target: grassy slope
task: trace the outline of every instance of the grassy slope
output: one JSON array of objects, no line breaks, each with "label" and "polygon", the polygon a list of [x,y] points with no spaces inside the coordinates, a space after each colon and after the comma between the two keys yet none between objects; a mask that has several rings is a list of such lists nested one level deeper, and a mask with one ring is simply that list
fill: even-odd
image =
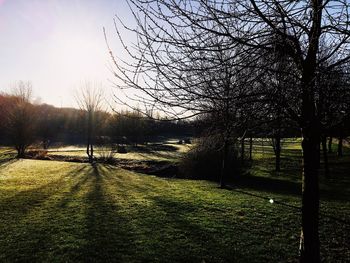
[{"label": "grassy slope", "polygon": [[[286,154],[282,174],[272,173],[273,160],[266,146],[266,152],[258,151],[255,155],[256,161],[251,172],[257,179],[253,182],[242,184],[233,191],[217,189],[216,185],[208,182],[167,179],[141,175],[113,167],[100,165],[96,168],[85,164],[30,160],[21,160],[0,165],[0,261],[28,261],[71,262],[88,261],[143,262],[147,261],[170,262],[202,262],[292,262],[297,260],[300,219],[299,210],[282,204],[288,204],[299,206],[300,202],[300,185],[290,178],[300,172],[300,168],[294,163],[298,160],[285,149]],[[338,177],[325,184],[322,180],[322,189],[320,233],[322,245],[322,256],[326,262],[343,262],[350,259],[349,236],[350,229],[349,224],[334,220],[331,216],[349,221],[350,213],[348,198],[348,179],[344,177],[339,186]],[[332,169],[336,172],[340,169],[344,169],[344,165],[333,165]],[[278,203],[270,204],[266,198],[272,198]],[[344,189],[333,194],[334,190]]]}]

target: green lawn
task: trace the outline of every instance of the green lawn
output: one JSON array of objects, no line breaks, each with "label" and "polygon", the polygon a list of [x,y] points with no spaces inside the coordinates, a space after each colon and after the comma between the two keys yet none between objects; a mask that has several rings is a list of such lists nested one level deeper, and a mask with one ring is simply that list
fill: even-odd
[{"label": "green lawn", "polygon": [[[182,155],[185,152],[192,146],[190,145],[179,145],[175,143],[166,143],[164,144],[160,144],[164,147],[158,150],[155,146],[159,144],[140,145],[136,147],[128,146],[127,149],[127,153],[114,153],[114,157],[118,159],[127,160],[137,160],[142,161],[142,160],[165,161],[177,161]],[[51,156],[57,155],[71,157],[86,157],[86,152],[85,147],[67,146],[68,147],[52,148],[48,149],[48,155]],[[95,155],[97,158],[109,153],[110,149],[107,148],[103,149],[95,146]]]},{"label": "green lawn", "polygon": [[[216,184],[204,181],[197,181],[161,178],[139,174],[114,167],[100,164],[93,168],[90,164],[32,160],[17,160],[0,163],[0,262],[22,261],[69,262],[268,262],[297,262],[300,227],[300,182],[294,179],[300,175],[300,167],[297,167],[298,153],[293,154],[292,150],[299,151],[298,147],[292,145],[290,154],[285,147],[285,158],[281,174],[273,173],[273,156],[266,151],[257,150],[250,174],[232,190],[220,190]],[[350,260],[349,235],[350,229],[349,181],[347,172],[349,168],[349,154],[341,159],[332,158],[334,175],[330,181],[321,180],[321,203],[320,232],[322,259],[326,262],[346,262]],[[273,205],[269,201],[270,197],[274,200]]]}]

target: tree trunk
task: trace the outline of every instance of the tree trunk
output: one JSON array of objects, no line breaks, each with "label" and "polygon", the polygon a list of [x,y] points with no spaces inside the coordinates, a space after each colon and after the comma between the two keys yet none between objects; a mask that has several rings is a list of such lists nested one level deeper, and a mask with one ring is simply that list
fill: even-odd
[{"label": "tree trunk", "polygon": [[249,160],[252,161],[252,154],[253,144],[253,140],[252,136],[250,136],[249,151]]},{"label": "tree trunk", "polygon": [[323,157],[324,163],[325,177],[328,178],[329,178],[329,165],[328,158],[327,145],[326,147],[327,143],[327,138],[326,136],[322,136],[322,145]]},{"label": "tree trunk", "polygon": [[320,132],[321,126],[319,122],[319,117],[316,112],[314,92],[316,84],[315,84],[317,61],[317,55],[319,47],[319,40],[321,32],[322,6],[322,0],[310,1],[311,5],[312,24],[310,32],[309,45],[306,57],[302,64],[302,94],[301,117],[300,121],[302,134],[303,166],[302,185],[302,225],[300,241],[300,262],[305,263],[320,263],[320,245],[318,228],[319,222],[319,186],[318,169],[320,161]]},{"label": "tree trunk", "polygon": [[88,156],[89,162],[90,163],[92,163],[93,159],[92,158],[93,151],[92,144],[92,124],[93,126],[92,119],[92,113],[90,112],[88,112],[87,127],[87,147],[86,152]]},{"label": "tree trunk", "polygon": [[328,143],[328,153],[332,153],[332,138],[330,135]]},{"label": "tree trunk", "polygon": [[[280,164],[281,144],[281,135],[282,115],[282,103],[279,98],[277,101],[278,104],[276,105],[277,109],[277,125],[274,136],[275,138],[275,162],[275,170],[276,172],[280,172]],[[281,94],[281,84],[279,84],[278,87],[278,94]]]},{"label": "tree trunk", "polygon": [[17,151],[17,158],[24,158],[25,156],[25,154],[26,146],[22,145],[17,146],[15,147]]},{"label": "tree trunk", "polygon": [[281,139],[278,133],[275,138],[276,142],[275,143],[275,169],[278,173],[280,170],[280,162],[281,146],[281,142],[280,144]]},{"label": "tree trunk", "polygon": [[337,155],[340,157],[344,156],[343,155],[343,139],[344,138],[340,137],[338,139],[338,144]]},{"label": "tree trunk", "polygon": [[21,158],[21,157],[20,154],[21,156],[20,149],[20,148],[16,146],[17,156],[17,158]]},{"label": "tree trunk", "polygon": [[93,147],[93,143],[91,141],[90,146],[90,154],[91,160],[90,161],[92,164],[93,160],[94,154],[93,156],[94,151]]},{"label": "tree trunk", "polygon": [[313,90],[315,85],[314,80],[315,64],[311,63],[304,65],[303,80],[302,78],[303,88],[302,98],[301,121],[303,163],[302,186],[302,225],[300,241],[300,263],[320,263],[320,245],[318,228],[319,222],[319,183],[318,172],[320,161],[320,125],[318,116],[316,115],[315,100]]},{"label": "tree trunk", "polygon": [[241,140],[241,161],[242,165],[244,163],[245,149],[245,144],[244,146],[245,141],[245,137],[242,137]]},{"label": "tree trunk", "polygon": [[90,162],[91,162],[90,151],[90,143],[88,139],[86,151],[89,161]]},{"label": "tree trunk", "polygon": [[86,151],[89,161],[90,164],[92,161],[91,152],[90,148],[91,150],[91,141],[90,132],[88,131],[87,143],[86,150]]},{"label": "tree trunk", "polygon": [[224,143],[222,159],[221,175],[220,178],[220,187],[223,188],[224,188],[226,184],[227,170],[228,152],[228,141],[229,140],[225,139]]},{"label": "tree trunk", "polygon": [[315,131],[311,130],[315,127],[307,127],[303,129],[302,150],[303,148],[303,166],[302,189],[302,227],[300,243],[300,262],[306,263],[307,262],[320,262],[319,236],[318,232],[319,198],[318,165],[319,165],[319,137]]}]

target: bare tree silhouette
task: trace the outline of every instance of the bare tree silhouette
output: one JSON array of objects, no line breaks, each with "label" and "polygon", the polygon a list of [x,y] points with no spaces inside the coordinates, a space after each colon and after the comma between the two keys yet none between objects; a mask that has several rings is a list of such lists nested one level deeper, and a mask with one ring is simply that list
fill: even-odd
[{"label": "bare tree silhouette", "polygon": [[[320,262],[320,256],[318,228],[319,200],[319,188],[318,177],[321,128],[321,112],[316,103],[319,95],[317,87],[317,74],[320,65],[327,65],[326,70],[330,70],[349,62],[350,58],[349,4],[344,0],[279,1],[269,0],[249,0],[245,1],[231,0],[214,1],[194,0],[177,1],[173,0],[130,0],[129,3],[137,24],[137,28],[130,28],[121,21],[116,21],[117,34],[130,56],[131,62],[119,60],[112,55],[115,63],[115,75],[123,84],[116,85],[122,90],[133,89],[143,93],[130,98],[149,107],[157,108],[170,116],[180,118],[215,111],[215,107],[208,109],[207,105],[216,105],[208,103],[220,99],[223,103],[228,97],[231,105],[245,105],[257,100],[266,100],[266,104],[272,98],[260,91],[268,91],[261,76],[267,72],[276,71],[274,60],[263,65],[256,62],[264,56],[276,54],[276,41],[278,37],[278,50],[283,50],[283,58],[289,60],[293,67],[290,73],[296,81],[291,93],[278,103],[283,103],[283,110],[300,126],[302,137],[303,160],[302,189],[302,224],[300,242],[300,262]],[[235,76],[241,83],[238,88],[243,88],[245,92],[224,96],[225,92],[215,86],[208,95],[206,91],[207,78],[219,73],[214,70],[225,64],[221,61],[204,67],[196,66],[208,57],[212,63],[214,54],[220,50],[231,52],[228,59],[232,60],[231,68],[235,68]],[[130,48],[124,43],[118,25],[137,35],[137,43]],[[251,74],[239,75],[246,70]]]},{"label": "bare tree silhouette", "polygon": [[104,100],[102,86],[100,85],[89,82],[85,82],[77,93],[76,96],[76,101],[79,105],[80,109],[84,111],[86,119],[86,153],[88,156],[90,164],[93,162],[94,154],[94,146],[96,133],[98,122],[98,113],[102,108],[103,98]]}]

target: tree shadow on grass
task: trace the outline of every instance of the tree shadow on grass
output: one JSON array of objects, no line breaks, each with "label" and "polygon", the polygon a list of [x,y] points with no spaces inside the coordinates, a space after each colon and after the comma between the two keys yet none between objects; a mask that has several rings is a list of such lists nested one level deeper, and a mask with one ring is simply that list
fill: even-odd
[{"label": "tree shadow on grass", "polygon": [[39,187],[32,188],[27,190],[23,190],[9,197],[0,200],[0,211],[2,211],[2,216],[7,215],[11,217],[15,216],[9,212],[16,210],[17,214],[16,214],[19,218],[23,217],[33,209],[39,206],[43,203],[46,202],[49,197],[60,191],[61,187],[64,182],[64,175],[56,180],[46,184]]},{"label": "tree shadow on grass", "polygon": [[19,159],[17,159],[13,156],[9,156],[11,157],[7,157],[0,159],[0,169],[4,168],[13,163],[17,161]]},{"label": "tree shadow on grass", "polygon": [[[263,262],[268,247],[262,244],[258,247],[265,252],[256,251],[256,259],[245,250],[241,249],[254,243],[254,248],[257,243],[263,244],[265,236],[256,239],[254,235],[259,228],[252,230],[250,224],[246,221],[237,222],[232,213],[232,208],[219,206],[199,200],[191,200],[191,197],[181,193],[172,194],[172,188],[168,188],[165,180],[159,179],[158,184],[152,184],[153,180],[142,180],[142,184],[137,178],[120,180],[116,178],[113,182],[114,188],[127,196],[121,198],[126,197],[130,206],[131,217],[134,227],[131,231],[135,233],[136,240],[135,250],[140,252],[142,258],[138,255],[132,255],[137,259],[141,259],[141,261],[164,262],[214,262]],[[143,177],[136,174],[132,177]],[[113,177],[110,171],[108,177]],[[227,210],[231,210],[226,216]]]},{"label": "tree shadow on grass", "polygon": [[69,226],[66,221],[62,220],[63,214],[67,212],[67,209],[63,209],[61,205],[56,206],[61,202],[65,202],[70,196],[61,199],[65,188],[70,184],[72,177],[77,180],[75,176],[83,171],[86,168],[80,165],[79,168],[70,170],[69,173],[63,175],[41,186],[21,191],[9,197],[0,200],[0,209],[1,211],[0,220],[5,227],[0,228],[0,235],[3,239],[0,239],[0,261],[39,261],[48,260],[49,256],[53,251],[55,237],[64,223],[65,227]]},{"label": "tree shadow on grass", "polygon": [[[234,189],[251,190],[282,195],[290,195],[294,196],[301,197],[302,190],[302,186],[301,182],[295,182],[282,179],[258,176],[245,175],[241,177],[231,185]],[[348,200],[349,196],[349,191],[342,185],[338,183],[334,183],[334,185],[329,183],[327,184],[323,183],[320,187],[320,198],[323,200],[344,201]],[[346,180],[344,178],[343,182]],[[346,183],[348,184],[348,180]]]},{"label": "tree shadow on grass", "polygon": [[[130,257],[131,261],[142,262],[202,262],[203,259],[207,262],[223,262],[232,261],[235,257],[239,258],[239,252],[235,251],[228,244],[220,246],[225,243],[215,229],[206,229],[200,225],[196,219],[186,217],[191,215],[200,219],[203,207],[184,200],[177,200],[177,196],[171,197],[166,196],[167,191],[160,187],[161,181],[156,185],[152,184],[152,180],[142,180],[142,185],[137,178],[143,176],[134,174],[129,176],[135,177],[128,182],[127,178],[119,179],[119,174],[112,179],[112,167],[107,176],[113,180],[113,188],[120,193],[120,198],[126,200],[128,204],[128,219],[127,224],[123,226],[129,229],[125,235],[134,236],[134,241],[128,249],[127,253]],[[221,254],[216,250],[221,247]],[[212,230],[217,234],[212,234],[211,230]]]},{"label": "tree shadow on grass", "polygon": [[[258,176],[265,177],[269,177],[279,179],[285,179],[297,181],[301,181],[302,165],[302,160],[300,155],[298,152],[299,150],[292,149],[288,149],[281,155],[280,168],[281,169],[278,173],[275,169],[275,155],[268,156],[253,160],[253,164],[251,170],[253,174]],[[291,153],[288,152],[293,152]]]},{"label": "tree shadow on grass", "polygon": [[85,200],[87,207],[85,218],[85,233],[83,237],[86,241],[84,246],[81,247],[78,259],[84,262],[114,262],[127,261],[127,251],[132,251],[131,247],[134,247],[134,239],[129,220],[123,216],[117,204],[108,198],[108,194],[105,192],[104,185],[106,184],[104,176],[98,164],[92,166],[92,173],[90,173],[90,179],[91,187],[85,198]]},{"label": "tree shadow on grass", "polygon": [[[57,206],[60,208],[65,208],[69,203],[73,202],[76,197],[76,196],[80,190],[84,187],[89,179],[89,172],[88,174],[89,169],[89,165],[85,164],[81,164],[80,167],[74,170],[70,173],[70,176],[75,179],[75,183],[70,187],[69,191],[64,192],[63,198],[59,203]],[[79,177],[78,179],[77,176],[82,173],[86,173]]]},{"label": "tree shadow on grass", "polygon": [[321,168],[319,176],[320,176],[321,188],[321,197],[324,197],[328,199],[340,200],[349,201],[350,199],[350,179],[349,175],[350,167],[350,162],[345,159],[341,158],[335,158],[333,157],[330,161],[329,165],[330,169],[330,175],[327,179],[324,174],[323,163],[321,163]]},{"label": "tree shadow on grass", "polygon": [[0,209],[2,213],[0,217],[0,222],[6,223],[6,227],[0,229],[0,261],[34,261],[79,262],[129,262],[130,254],[134,245],[134,240],[129,220],[123,216],[118,207],[113,201],[109,199],[104,190],[105,182],[98,165],[94,166],[83,164],[56,180],[36,188],[21,192],[11,197],[0,200]]},{"label": "tree shadow on grass", "polygon": [[[157,217],[150,215],[146,217],[146,224],[152,226],[152,223],[157,229],[157,225],[161,226],[160,231],[152,234],[152,237],[162,246],[154,248],[154,254],[160,254],[164,253],[165,257],[170,262],[172,258],[176,262],[222,262],[236,261],[242,258],[241,252],[236,248],[234,234],[230,240],[222,239],[224,233],[220,234],[220,232],[224,232],[228,237],[232,226],[214,217],[203,220],[207,216],[203,216],[203,212],[211,214],[209,207],[204,208],[199,204],[197,204],[175,198],[171,198],[162,196],[152,198],[155,204],[163,216]],[[212,210],[213,215],[217,212],[214,206]],[[156,222],[151,222],[150,219]],[[206,224],[202,225],[203,221]]]},{"label": "tree shadow on grass", "polygon": [[[261,231],[262,225],[251,224],[249,217],[255,218],[249,213],[245,219],[240,219],[235,210],[228,206],[226,211],[218,211],[218,206],[205,204],[170,197],[160,196],[153,199],[157,206],[166,213],[158,224],[164,225],[166,233],[158,238],[165,238],[169,235],[169,231],[173,236],[173,240],[168,242],[169,246],[175,247],[183,251],[181,254],[175,252],[172,256],[175,262],[260,262],[264,262],[270,258],[280,258],[278,250],[271,250],[271,246],[264,244],[271,230]],[[293,243],[288,248],[284,247],[284,249],[293,248]],[[271,253],[275,255],[269,255],[266,253]],[[260,213],[265,213],[261,209]],[[280,243],[276,242],[275,246]],[[155,218],[152,220],[159,220]]]},{"label": "tree shadow on grass", "polygon": [[289,181],[275,178],[256,176],[245,175],[240,177],[234,184],[235,188],[245,189],[249,189],[264,192],[272,192],[277,194],[288,195],[301,196],[301,184],[296,182]]}]

